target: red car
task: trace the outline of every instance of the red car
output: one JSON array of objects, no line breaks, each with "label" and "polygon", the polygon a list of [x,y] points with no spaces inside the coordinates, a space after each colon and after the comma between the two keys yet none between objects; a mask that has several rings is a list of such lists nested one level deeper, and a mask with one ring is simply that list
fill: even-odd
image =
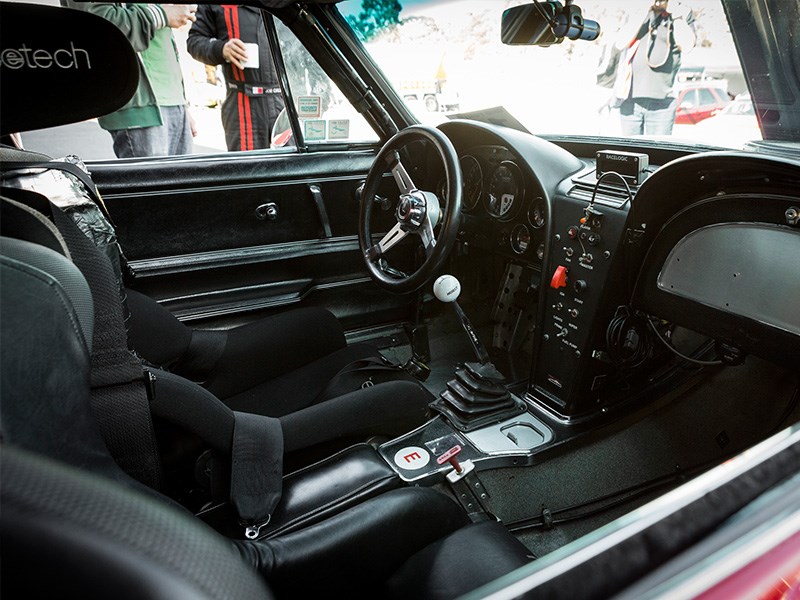
[{"label": "red car", "polygon": [[675,120],[675,124],[694,124],[718,114],[731,100],[729,94],[721,87],[711,84],[695,84],[680,90],[677,99],[677,110]]}]

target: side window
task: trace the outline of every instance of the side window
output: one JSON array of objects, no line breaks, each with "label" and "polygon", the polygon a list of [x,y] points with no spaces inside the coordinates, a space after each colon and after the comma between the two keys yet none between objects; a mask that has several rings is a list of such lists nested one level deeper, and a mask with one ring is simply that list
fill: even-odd
[{"label": "side window", "polygon": [[[260,10],[237,5],[209,5],[93,4],[62,0],[71,7],[90,11],[120,26],[137,54],[140,74],[139,85],[133,98],[120,110],[87,121],[39,131],[21,132],[24,148],[56,156],[75,154],[85,160],[169,156],[274,149],[272,133],[284,105]],[[278,147],[291,146],[293,142],[284,140]]]},{"label": "side window", "polygon": [[682,98],[680,102],[680,108],[695,108],[697,105],[697,89],[692,89],[686,91]]},{"label": "side window", "polygon": [[[306,143],[317,144],[352,142],[373,142],[379,140],[378,136],[361,114],[357,111],[289,29],[275,18],[275,24],[281,50],[288,77],[291,94],[300,124],[301,132]],[[284,111],[278,120],[274,144],[279,145],[284,141],[292,144],[289,118]]]},{"label": "side window", "polygon": [[713,93],[709,89],[705,88],[701,88],[699,91],[699,105],[703,106],[716,105],[717,101]]}]

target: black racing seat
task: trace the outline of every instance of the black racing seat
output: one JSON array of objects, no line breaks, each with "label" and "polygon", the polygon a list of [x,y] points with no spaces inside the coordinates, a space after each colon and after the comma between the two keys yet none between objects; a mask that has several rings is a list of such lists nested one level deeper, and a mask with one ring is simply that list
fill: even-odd
[{"label": "black racing seat", "polygon": [[[366,362],[370,364],[381,362],[376,349],[364,344],[347,346],[340,322],[327,310],[315,308],[294,310],[225,331],[191,330],[150,298],[131,290],[127,293],[130,312],[129,338],[135,351],[148,362],[198,382],[235,410],[275,417],[289,417],[289,426],[307,428],[309,445],[338,439],[341,443],[377,436],[393,437],[422,424],[428,416],[427,405],[434,399],[422,385],[402,370],[371,365],[366,373],[349,367]],[[80,47],[87,57],[96,57],[94,64],[102,67],[80,70],[48,69],[46,84],[59,91],[59,110],[54,112],[37,89],[41,89],[43,70],[24,65],[21,69],[4,69],[1,106],[0,135],[76,122],[110,112],[124,105],[136,90],[140,61],[125,37],[112,23],[90,13],[68,9],[3,2],[0,24],[4,48],[34,47],[40,42],[48,47]],[[19,164],[47,162],[47,157],[0,146],[0,160],[4,174]],[[371,375],[373,385],[367,391],[360,388]],[[81,185],[79,179],[68,180],[67,186]],[[37,23],[35,30],[26,24]],[[72,205],[69,214],[77,214]]]},{"label": "black racing seat", "polygon": [[[366,344],[347,345],[342,325],[328,310],[315,307],[295,309],[226,330],[191,329],[153,299],[134,290],[126,288],[119,293],[127,319],[125,325],[129,345],[146,364],[170,371],[202,385],[234,410],[274,417],[298,415],[292,420],[309,428],[309,444],[338,439],[349,441],[377,436],[394,437],[418,426],[429,416],[428,405],[434,398],[416,379],[399,367],[387,364],[373,346]],[[0,146],[0,159],[3,163],[4,194],[51,216],[72,254],[86,257],[77,263],[93,286],[97,285],[90,275],[117,285],[123,280],[114,229],[92,199],[90,178],[75,165],[53,161],[44,163],[41,155]],[[54,180],[62,183],[58,207],[35,191],[40,177],[54,190]],[[77,224],[92,223],[92,240],[102,239],[103,246],[95,247]],[[6,235],[36,239],[37,231],[6,231]],[[45,164],[44,169],[19,168],[19,164]],[[111,256],[109,270],[97,264]],[[73,176],[78,171],[88,184]],[[63,173],[57,169],[71,167]],[[64,200],[74,193],[75,199]]]},{"label": "black racing seat", "polygon": [[195,519],[178,504],[125,475],[110,457],[97,431],[89,404],[89,346],[93,337],[92,301],[88,286],[72,263],[57,252],[25,241],[0,239],[0,328],[2,397],[0,401],[1,444],[0,531],[3,540],[2,591],[23,590],[30,596],[150,598],[271,598],[265,583],[280,597],[332,596],[406,598],[455,598],[529,561],[525,548],[496,522],[471,524],[457,502],[429,488],[394,489],[315,523],[266,540],[228,540]]}]

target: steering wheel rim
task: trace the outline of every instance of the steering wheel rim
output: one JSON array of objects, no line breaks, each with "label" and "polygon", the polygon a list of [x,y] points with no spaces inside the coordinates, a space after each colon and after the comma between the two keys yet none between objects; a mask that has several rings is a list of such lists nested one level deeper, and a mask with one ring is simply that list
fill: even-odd
[{"label": "steering wheel rim", "polygon": [[[370,275],[379,286],[393,293],[402,294],[413,292],[421,288],[442,268],[456,241],[460,225],[463,191],[462,176],[456,151],[449,139],[438,129],[421,125],[415,125],[402,130],[389,139],[378,154],[369,171],[361,197],[358,237],[361,251]],[[431,144],[444,164],[448,195],[445,214],[440,219],[440,207],[435,193],[421,190],[416,187],[402,164],[398,151],[411,142],[423,140]],[[391,170],[400,191],[395,214],[398,223],[378,242],[374,244],[370,224],[378,187],[387,168]],[[393,277],[378,264],[385,255],[386,251],[402,239],[413,234],[419,235],[427,256],[422,265],[413,274],[403,277]],[[441,225],[438,235],[434,236],[433,229],[440,221]]]}]

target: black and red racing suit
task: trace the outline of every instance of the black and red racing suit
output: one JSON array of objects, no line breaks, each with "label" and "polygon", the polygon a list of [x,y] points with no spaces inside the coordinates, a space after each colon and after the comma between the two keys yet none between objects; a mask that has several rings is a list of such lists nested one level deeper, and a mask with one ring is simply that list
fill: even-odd
[{"label": "black and red racing suit", "polygon": [[[227,91],[222,107],[222,122],[229,151],[269,148],[272,127],[284,104],[260,11],[252,7],[232,5],[200,5],[196,14],[197,19],[188,33],[187,48],[192,58],[209,65],[222,65]],[[257,43],[259,48],[259,68],[240,69],[224,60],[222,52],[224,44],[231,38],[237,38],[246,43]]]}]

